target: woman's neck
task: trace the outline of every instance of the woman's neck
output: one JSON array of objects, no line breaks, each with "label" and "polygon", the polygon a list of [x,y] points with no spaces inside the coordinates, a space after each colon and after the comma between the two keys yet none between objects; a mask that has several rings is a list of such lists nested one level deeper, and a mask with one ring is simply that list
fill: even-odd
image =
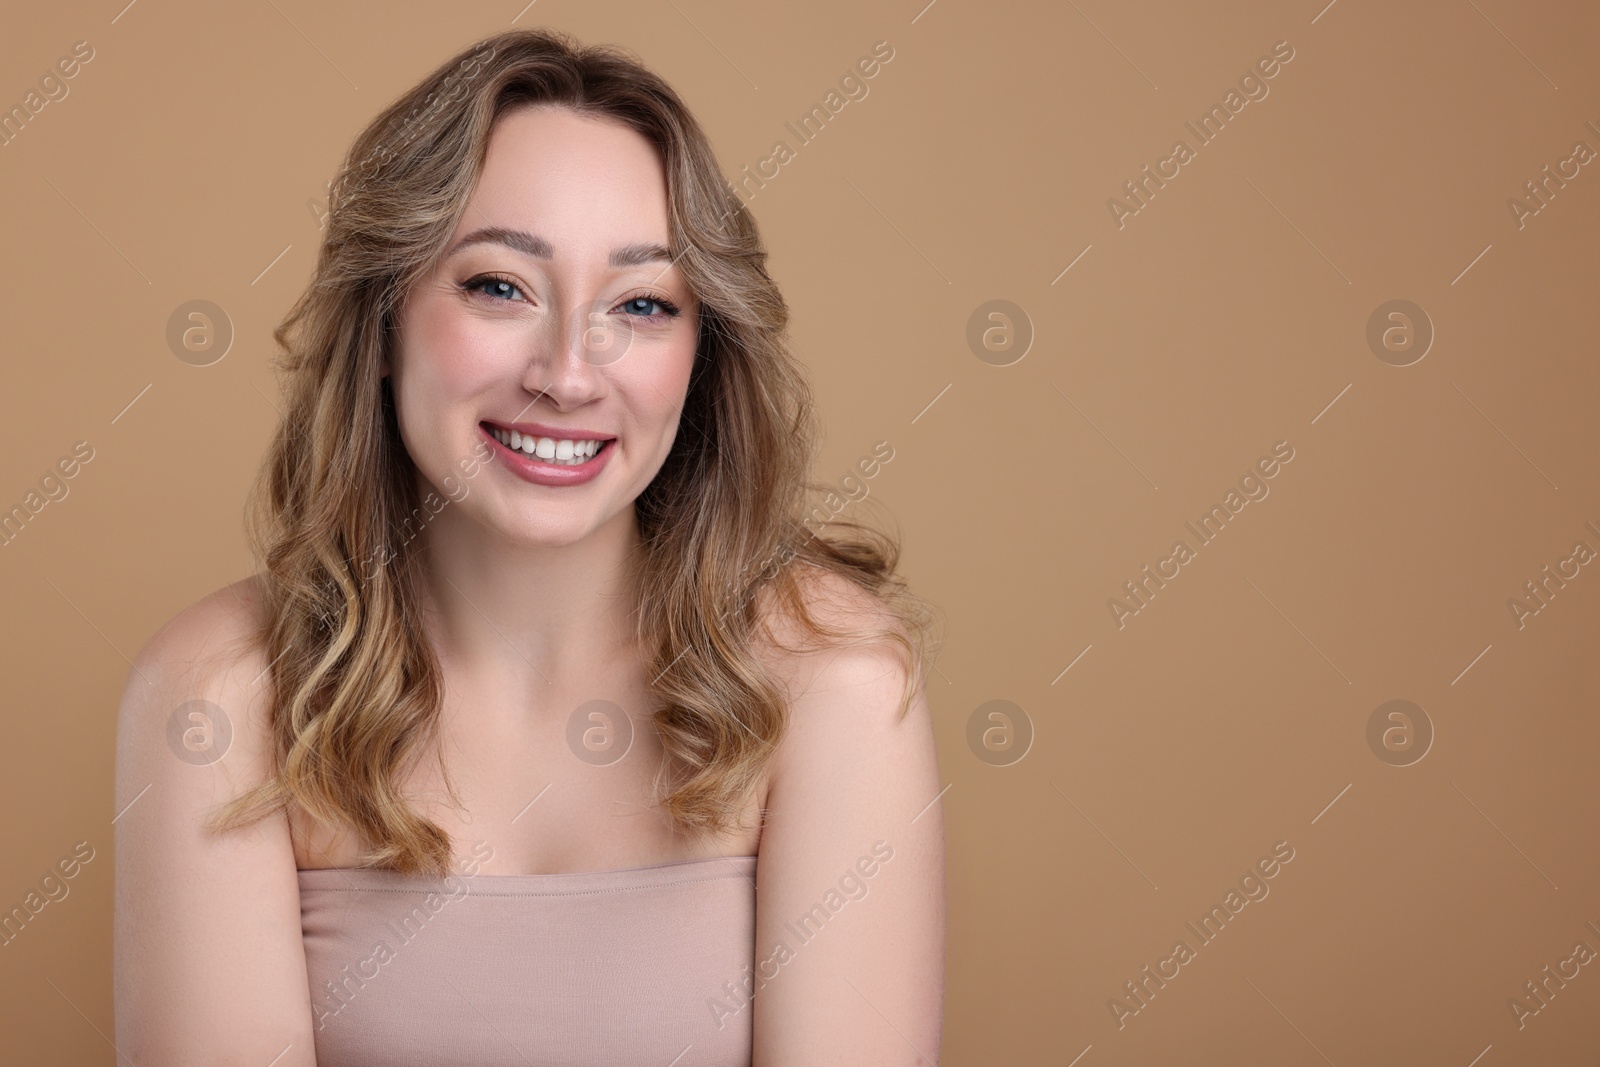
[{"label": "woman's neck", "polygon": [[511,543],[476,520],[446,507],[426,529],[418,557],[428,630],[441,656],[475,674],[487,673],[503,680],[523,676],[522,692],[549,685],[563,689],[592,683],[595,673],[638,653],[635,636],[636,570],[641,544],[632,506],[583,538],[566,544],[534,545]]}]

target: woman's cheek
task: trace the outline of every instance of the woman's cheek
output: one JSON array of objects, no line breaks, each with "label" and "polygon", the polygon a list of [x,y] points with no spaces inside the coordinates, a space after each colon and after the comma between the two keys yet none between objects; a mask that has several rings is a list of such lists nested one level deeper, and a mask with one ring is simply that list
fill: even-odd
[{"label": "woman's cheek", "polygon": [[501,356],[503,351],[514,347],[508,331],[493,329],[490,324],[462,315],[441,314],[435,317],[421,339],[426,351],[426,361],[434,370],[439,386],[445,387],[445,395],[460,392],[472,393]]},{"label": "woman's cheek", "polygon": [[673,337],[655,347],[646,365],[656,379],[651,384],[673,401],[673,407],[679,406],[676,402],[685,395],[694,366],[697,336],[691,330]]}]

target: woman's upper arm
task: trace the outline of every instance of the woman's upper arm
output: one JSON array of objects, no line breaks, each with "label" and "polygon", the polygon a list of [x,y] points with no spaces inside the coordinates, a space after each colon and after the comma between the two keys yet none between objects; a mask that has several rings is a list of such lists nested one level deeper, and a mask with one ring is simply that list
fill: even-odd
[{"label": "woman's upper arm", "polygon": [[216,837],[203,824],[217,805],[263,780],[271,752],[265,723],[263,659],[258,651],[239,651],[249,634],[254,603],[247,582],[215,593],[177,615],[142,649],[129,675],[118,715],[116,770],[114,967],[115,1042],[121,1054],[138,1063],[315,1067],[312,1019],[300,922],[297,867],[286,818],[273,816],[248,829]]},{"label": "woman's upper arm", "polygon": [[758,869],[754,1015],[755,1067],[845,1063],[936,1064],[941,1040],[944,951],[944,857],[939,778],[929,710],[920,686],[904,719],[897,715],[906,672],[894,645],[827,653],[792,704],[789,729],[773,757]]}]

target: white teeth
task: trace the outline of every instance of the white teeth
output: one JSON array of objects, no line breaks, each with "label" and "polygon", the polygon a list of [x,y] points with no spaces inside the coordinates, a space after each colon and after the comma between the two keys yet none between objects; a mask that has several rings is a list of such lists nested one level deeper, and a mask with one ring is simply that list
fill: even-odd
[{"label": "white teeth", "polygon": [[597,440],[553,439],[546,437],[525,436],[518,431],[492,428],[493,434],[498,441],[507,447],[556,465],[576,465],[586,462],[600,450],[603,443]]}]

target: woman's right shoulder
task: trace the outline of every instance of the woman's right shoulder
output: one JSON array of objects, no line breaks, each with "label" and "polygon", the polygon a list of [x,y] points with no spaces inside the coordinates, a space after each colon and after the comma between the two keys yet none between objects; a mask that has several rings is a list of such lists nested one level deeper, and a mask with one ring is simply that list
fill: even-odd
[{"label": "woman's right shoulder", "polygon": [[300,934],[297,861],[289,822],[270,817],[212,832],[223,805],[270,780],[273,746],[267,711],[270,684],[264,654],[255,647],[263,603],[260,584],[248,579],[213,592],[172,615],[134,657],[118,716],[114,809],[115,905],[113,965],[116,1043],[131,1061],[158,1063],[218,1062],[222,1043],[229,1063],[313,1064],[313,1018],[307,1006],[305,958]]},{"label": "woman's right shoulder", "polygon": [[268,663],[259,639],[265,608],[264,587],[256,574],[210,593],[172,615],[149,637],[131,663],[119,713],[119,749],[145,749],[158,735],[181,761],[203,763],[208,759],[202,742],[210,738],[217,746],[217,759],[234,747],[252,763],[264,750],[266,696],[270,687],[265,676]]},{"label": "woman's right shoulder", "polygon": [[250,657],[261,652],[256,646],[265,604],[264,589],[260,575],[253,575],[214,591],[183,608],[166,620],[145,643],[135,661],[135,666],[167,669],[186,664],[194,665],[237,666]]}]

